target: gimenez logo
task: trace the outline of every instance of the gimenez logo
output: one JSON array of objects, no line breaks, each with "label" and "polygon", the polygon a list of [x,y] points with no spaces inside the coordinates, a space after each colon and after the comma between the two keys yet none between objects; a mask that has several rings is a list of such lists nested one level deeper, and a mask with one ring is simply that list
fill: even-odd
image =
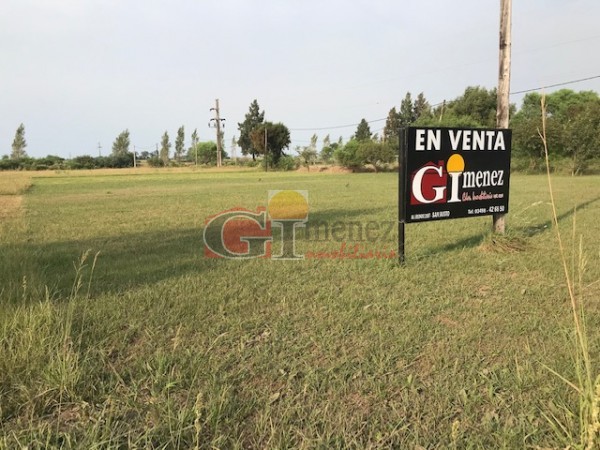
[{"label": "gimenez logo", "polygon": [[[308,219],[308,191],[298,190],[270,190],[268,194],[268,208],[260,207],[255,211],[239,207],[227,210],[210,217],[206,221],[203,235],[204,241],[204,253],[206,257],[236,259],[268,258],[280,260],[295,260],[305,258],[296,252],[296,229],[304,225]],[[276,255],[272,255],[273,225],[281,230],[281,251]]]},{"label": "gimenez logo", "polygon": [[[390,259],[396,257],[396,250],[389,248],[393,242],[394,221],[381,222],[376,221],[362,222],[353,221],[349,222],[339,221],[331,222],[318,219],[309,224],[309,201],[308,190],[270,190],[267,197],[267,207],[259,207],[254,210],[241,207],[232,208],[206,218],[203,234],[205,258],[243,259],[268,258],[276,260],[331,259]],[[299,240],[306,244],[313,244],[304,255],[297,247]],[[390,249],[374,248],[369,244],[380,242]]]},{"label": "gimenez logo", "polygon": [[443,160],[437,163],[429,162],[412,173],[411,180],[411,191],[410,205],[449,203],[455,203],[474,200],[483,200],[484,192],[475,199],[475,195],[464,192],[468,189],[500,187],[504,185],[504,170],[465,171],[465,159],[459,154],[452,154],[445,163]]}]

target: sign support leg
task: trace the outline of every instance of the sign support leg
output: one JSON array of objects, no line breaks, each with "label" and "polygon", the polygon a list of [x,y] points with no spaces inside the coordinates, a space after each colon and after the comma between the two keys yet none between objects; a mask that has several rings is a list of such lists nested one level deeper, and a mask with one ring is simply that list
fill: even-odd
[{"label": "sign support leg", "polygon": [[405,265],[405,235],[406,213],[405,199],[406,197],[406,166],[407,136],[407,132],[406,128],[401,128],[399,135],[399,156],[398,160],[399,164],[399,199],[398,236],[398,260],[400,265]]}]

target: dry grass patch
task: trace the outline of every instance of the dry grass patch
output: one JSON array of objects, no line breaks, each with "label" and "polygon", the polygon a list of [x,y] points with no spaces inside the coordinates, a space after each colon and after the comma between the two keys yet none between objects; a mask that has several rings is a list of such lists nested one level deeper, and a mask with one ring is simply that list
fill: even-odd
[{"label": "dry grass patch", "polygon": [[32,186],[32,177],[29,173],[23,172],[5,172],[0,178],[0,195],[20,195],[26,192]]},{"label": "dry grass patch", "polygon": [[2,195],[0,198],[0,220],[15,217],[19,214],[21,210],[22,200],[22,196],[12,195]]}]

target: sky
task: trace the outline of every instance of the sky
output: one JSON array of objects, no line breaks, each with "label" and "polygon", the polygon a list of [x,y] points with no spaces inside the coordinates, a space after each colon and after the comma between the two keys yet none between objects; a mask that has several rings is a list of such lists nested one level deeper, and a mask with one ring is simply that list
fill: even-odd
[{"label": "sky", "polygon": [[[380,133],[390,108],[399,106],[406,93],[423,93],[432,105],[458,97],[467,86],[496,87],[498,72],[498,39],[500,0],[422,1],[362,0],[162,0],[0,0],[0,155],[9,154],[17,126],[24,123],[28,155],[38,157],[50,154],[65,156],[108,154],[117,135],[127,128],[136,151],[153,150],[166,130],[173,143],[178,127],[185,126],[187,147],[192,131],[197,128],[200,140],[215,140],[215,130],[207,127],[217,98],[220,102],[221,117],[225,118],[225,146],[228,151],[251,102],[256,98],[268,121],[284,123],[291,131],[291,149],[308,144],[313,134],[336,141],[340,136],[347,140],[363,117],[370,122],[371,131]],[[513,6],[511,92],[600,75],[599,0],[515,0]],[[600,77],[564,87],[600,92]],[[523,95],[513,95],[510,100],[519,106]]]}]

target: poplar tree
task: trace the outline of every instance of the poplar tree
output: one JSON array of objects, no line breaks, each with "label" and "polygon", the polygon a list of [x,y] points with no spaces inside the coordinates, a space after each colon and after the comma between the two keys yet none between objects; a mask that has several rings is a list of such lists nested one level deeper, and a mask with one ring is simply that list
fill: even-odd
[{"label": "poplar tree", "polygon": [[163,161],[164,165],[167,165],[169,161],[169,153],[171,146],[169,139],[169,136],[167,130],[163,135],[161,140],[160,159]]},{"label": "poplar tree", "polygon": [[16,131],[14,141],[13,139],[11,158],[14,159],[19,159],[23,158],[27,156],[25,149],[27,145],[24,135],[25,131],[24,125],[21,123]]}]

